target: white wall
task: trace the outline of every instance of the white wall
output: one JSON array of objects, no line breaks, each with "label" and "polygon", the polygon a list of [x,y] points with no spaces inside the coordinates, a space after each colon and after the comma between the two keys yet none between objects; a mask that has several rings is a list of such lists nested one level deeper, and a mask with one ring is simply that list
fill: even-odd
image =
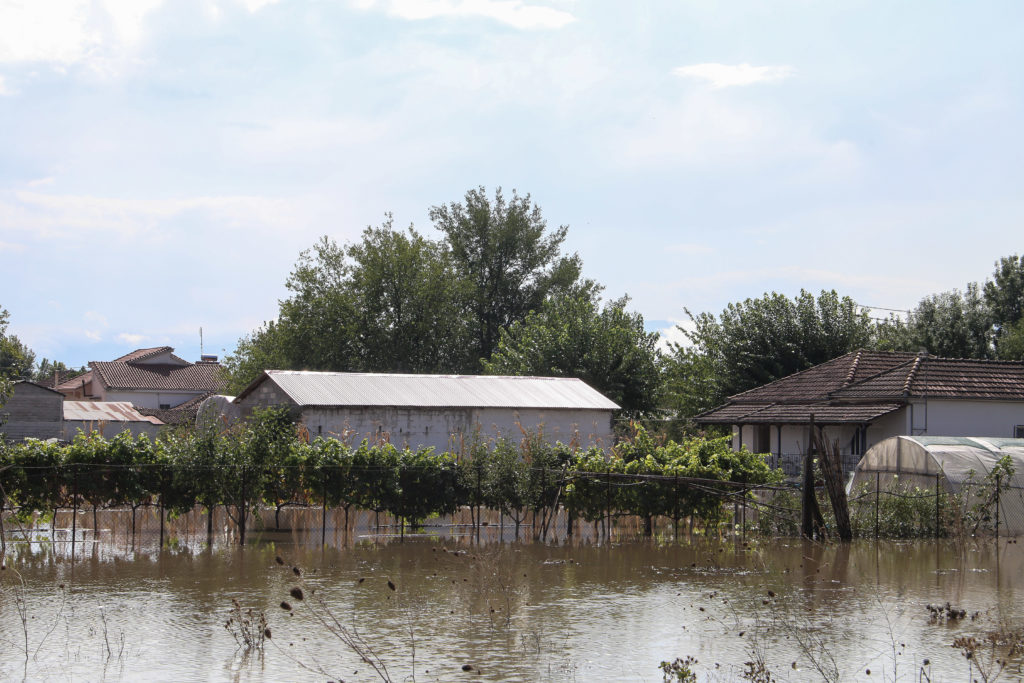
[{"label": "white wall", "polygon": [[172,408],[207,392],[203,391],[110,391],[98,400],[105,401],[127,401],[140,408],[159,409],[162,403]]},{"label": "white wall", "polygon": [[302,411],[301,421],[314,439],[318,436],[338,438],[355,445],[365,438],[372,441],[385,438],[397,446],[432,447],[441,452],[451,450],[458,453],[478,438],[484,442],[504,437],[518,441],[523,435],[523,429],[533,432],[541,431],[547,441],[570,443],[576,436],[581,447],[596,445],[607,447],[612,445],[611,411],[561,410],[432,409],[376,407],[368,408],[334,408],[308,407]]},{"label": "white wall", "polygon": [[939,399],[930,399],[913,404],[915,426],[924,427],[924,431],[915,430],[914,434],[924,434],[936,436],[971,436],[1014,437],[1014,425],[1024,425],[1024,402],[982,401],[974,401]]},{"label": "white wall", "polygon": [[[781,425],[781,454],[786,455],[801,454],[805,452],[809,436],[809,425]],[[754,425],[743,425],[742,445],[751,451],[780,454],[778,426],[771,425],[769,435],[769,444],[767,448],[760,447],[755,438],[758,427]],[[827,425],[822,428],[827,440],[839,442],[842,452],[848,452],[857,428],[857,425]],[[733,430],[733,448],[740,446],[737,438],[739,430],[734,425]]]}]

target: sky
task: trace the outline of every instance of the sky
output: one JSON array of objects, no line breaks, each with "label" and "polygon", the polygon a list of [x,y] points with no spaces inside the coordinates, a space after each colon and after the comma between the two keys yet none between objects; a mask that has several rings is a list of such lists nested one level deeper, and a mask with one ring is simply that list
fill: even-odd
[{"label": "sky", "polygon": [[609,298],[628,294],[650,327],[674,337],[685,310],[713,312],[763,292],[834,289],[866,306],[909,309],[924,296],[986,279],[998,258],[1023,251],[1024,219],[1024,4],[1018,2],[754,1],[488,0],[0,0],[0,306],[10,312],[10,330],[42,357],[77,366],[147,346],[170,345],[190,361],[205,353],[230,354],[239,338],[275,315],[295,258],[322,235],[347,242],[386,217],[433,235],[427,211],[479,186],[530,193],[551,226],[569,225],[566,248],[582,256],[585,275],[602,283]]}]

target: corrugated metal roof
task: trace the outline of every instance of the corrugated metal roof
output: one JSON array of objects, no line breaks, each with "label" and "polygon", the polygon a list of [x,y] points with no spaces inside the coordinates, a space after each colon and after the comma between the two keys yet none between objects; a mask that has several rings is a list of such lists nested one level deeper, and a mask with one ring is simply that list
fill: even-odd
[{"label": "corrugated metal roof", "polygon": [[158,425],[165,424],[157,418],[152,416],[145,416],[139,413],[130,402],[64,401],[64,419],[68,421],[107,422],[147,422]]},{"label": "corrugated metal roof", "polygon": [[267,370],[264,380],[258,380],[238,396],[238,401],[255,389],[261,381],[273,381],[299,406],[391,406],[441,408],[516,408],[616,410],[619,406],[579,379],[572,378],[483,376],[465,375],[420,375],[365,373],[345,373]]}]

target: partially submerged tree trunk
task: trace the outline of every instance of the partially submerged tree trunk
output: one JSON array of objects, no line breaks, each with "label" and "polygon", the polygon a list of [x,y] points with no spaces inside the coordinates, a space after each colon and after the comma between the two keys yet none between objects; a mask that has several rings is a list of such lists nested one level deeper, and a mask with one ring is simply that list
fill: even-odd
[{"label": "partially submerged tree trunk", "polygon": [[819,460],[835,516],[838,536],[842,541],[850,541],[853,537],[852,527],[849,512],[849,505],[843,480],[839,442],[827,442],[817,434],[815,436],[819,443]]}]

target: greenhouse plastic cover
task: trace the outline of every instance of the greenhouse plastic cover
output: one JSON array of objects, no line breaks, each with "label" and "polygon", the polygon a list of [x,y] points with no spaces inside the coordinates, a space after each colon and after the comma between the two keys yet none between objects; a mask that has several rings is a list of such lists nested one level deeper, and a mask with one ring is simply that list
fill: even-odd
[{"label": "greenhouse plastic cover", "polygon": [[1007,455],[1011,457],[1015,470],[1011,486],[1024,486],[1024,439],[984,437],[898,436],[886,439],[869,449],[858,465],[854,480],[865,480],[869,473],[879,472],[902,475],[920,475],[933,477],[943,473],[948,487],[955,491],[973,474],[975,480],[983,479],[992,469],[998,460]]}]

